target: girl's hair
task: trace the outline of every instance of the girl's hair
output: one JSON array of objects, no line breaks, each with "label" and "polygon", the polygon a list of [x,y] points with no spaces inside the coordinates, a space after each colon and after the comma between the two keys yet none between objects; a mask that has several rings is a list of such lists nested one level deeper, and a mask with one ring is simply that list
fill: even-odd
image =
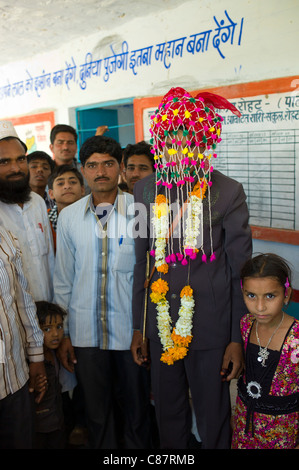
[{"label": "girl's hair", "polygon": [[54,317],[55,319],[56,315],[60,315],[63,320],[67,313],[63,308],[62,309],[59,305],[55,304],[45,301],[39,301],[37,302],[36,303],[37,315],[39,322],[40,326],[41,325],[45,324],[46,320],[46,317],[49,316],[51,322],[53,317]]},{"label": "girl's hair", "polygon": [[264,278],[265,277],[274,277],[280,282],[283,287],[291,286],[291,270],[286,261],[278,255],[270,253],[260,254],[247,261],[243,267],[241,271],[241,281],[248,277]]}]

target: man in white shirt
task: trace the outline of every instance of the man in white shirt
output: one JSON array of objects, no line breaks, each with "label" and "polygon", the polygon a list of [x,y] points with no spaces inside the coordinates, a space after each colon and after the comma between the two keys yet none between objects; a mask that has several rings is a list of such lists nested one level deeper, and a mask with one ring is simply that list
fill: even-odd
[{"label": "man in white shirt", "polygon": [[24,273],[28,281],[30,291],[35,301],[44,300],[51,301],[53,297],[53,287],[52,278],[54,267],[54,255],[52,234],[45,204],[43,199],[31,190],[29,183],[29,173],[26,154],[28,148],[19,138],[11,122],[7,121],[0,121],[0,225],[9,230],[18,238],[21,248]]}]

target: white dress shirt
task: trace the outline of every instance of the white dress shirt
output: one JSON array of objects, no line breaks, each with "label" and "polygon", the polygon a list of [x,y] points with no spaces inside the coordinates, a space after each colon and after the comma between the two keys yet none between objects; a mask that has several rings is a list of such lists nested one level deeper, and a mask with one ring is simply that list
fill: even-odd
[{"label": "white dress shirt", "polygon": [[129,350],[132,337],[132,295],[133,273],[135,261],[134,241],[130,228],[134,213],[128,209],[133,203],[133,195],[119,191],[117,198],[110,211],[106,226],[107,232],[103,230],[94,210],[91,194],[85,197],[62,210],[58,219],[56,260],[54,278],[54,301],[68,310],[65,325],[65,333],[69,335],[74,346],[83,347],[97,347],[110,350]]},{"label": "white dress shirt", "polygon": [[53,297],[53,282],[54,260],[53,240],[45,202],[37,193],[31,191],[30,200],[24,204],[22,209],[18,204],[8,204],[0,201],[0,225],[17,237],[20,245],[22,256],[23,270],[29,284],[29,289],[35,301],[45,300],[46,301],[52,301]]}]

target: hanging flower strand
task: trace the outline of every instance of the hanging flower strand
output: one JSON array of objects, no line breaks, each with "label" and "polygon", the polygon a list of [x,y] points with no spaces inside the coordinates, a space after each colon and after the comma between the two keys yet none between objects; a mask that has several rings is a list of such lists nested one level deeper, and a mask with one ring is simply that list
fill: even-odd
[{"label": "hanging flower strand", "polygon": [[168,273],[168,266],[165,260],[165,254],[166,242],[168,231],[169,224],[168,223],[168,206],[166,197],[163,195],[157,195],[155,203],[153,209],[154,215],[152,221],[153,221],[155,241],[155,250],[150,254],[154,254],[155,258],[155,265],[158,271],[164,273]]}]

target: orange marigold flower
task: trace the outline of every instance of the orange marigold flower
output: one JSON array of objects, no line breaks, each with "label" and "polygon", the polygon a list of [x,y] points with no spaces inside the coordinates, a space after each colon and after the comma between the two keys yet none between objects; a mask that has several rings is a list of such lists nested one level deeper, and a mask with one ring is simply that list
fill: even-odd
[{"label": "orange marigold flower", "polygon": [[182,359],[187,355],[187,351],[188,351],[186,347],[174,347],[172,353],[173,357],[175,361],[178,360]]},{"label": "orange marigold flower", "polygon": [[178,360],[182,359],[187,355],[188,349],[184,347],[176,347],[174,353],[174,360],[176,361],[180,361]]},{"label": "orange marigold flower", "polygon": [[191,335],[184,337],[181,336],[176,334],[174,329],[171,335],[172,340],[173,340],[176,345],[184,347],[188,347],[189,344],[192,340],[192,335]]},{"label": "orange marigold flower", "polygon": [[172,365],[174,363],[174,359],[173,359],[172,355],[169,355],[168,352],[164,352],[161,356],[160,360],[165,363],[169,365]]},{"label": "orange marigold flower", "polygon": [[188,297],[192,297],[193,293],[193,289],[189,286],[185,286],[181,291],[180,296],[181,297],[185,296]]},{"label": "orange marigold flower", "polygon": [[150,295],[151,301],[154,303],[158,303],[166,296],[163,294],[161,295],[160,293],[152,292]]},{"label": "orange marigold flower", "polygon": [[165,204],[169,202],[168,201],[166,197],[165,196],[165,195],[160,194],[158,195],[157,196],[155,200],[156,204],[163,204],[161,203]]},{"label": "orange marigold flower", "polygon": [[162,273],[164,274],[168,273],[169,266],[167,266],[169,265],[165,263],[157,267],[157,271]]},{"label": "orange marigold flower", "polygon": [[168,283],[165,281],[161,279],[159,279],[153,283],[151,287],[152,291],[160,294],[164,294],[164,295],[168,292],[169,288]]},{"label": "orange marigold flower", "polygon": [[186,347],[180,347],[174,346],[176,347],[170,348],[165,352],[162,354],[160,360],[165,363],[169,365],[175,364],[174,363],[174,362],[182,359],[186,356],[188,351]]}]

